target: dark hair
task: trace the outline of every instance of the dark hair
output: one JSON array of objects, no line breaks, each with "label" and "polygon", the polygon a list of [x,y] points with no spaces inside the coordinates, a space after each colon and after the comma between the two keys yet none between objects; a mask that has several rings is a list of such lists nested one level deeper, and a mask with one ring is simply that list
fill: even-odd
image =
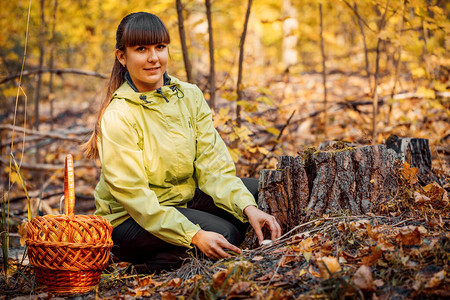
[{"label": "dark hair", "polygon": [[[126,47],[141,45],[153,45],[163,43],[170,44],[170,36],[166,27],[159,17],[153,14],[145,12],[135,12],[124,17],[118,26],[116,33],[116,49],[125,52]],[[98,154],[97,140],[100,135],[100,125],[103,114],[110,102],[113,94],[125,81],[126,67],[122,66],[116,56],[111,73],[105,97],[102,102],[98,113],[97,122],[90,138],[82,147],[85,154],[88,158],[96,158]]]}]

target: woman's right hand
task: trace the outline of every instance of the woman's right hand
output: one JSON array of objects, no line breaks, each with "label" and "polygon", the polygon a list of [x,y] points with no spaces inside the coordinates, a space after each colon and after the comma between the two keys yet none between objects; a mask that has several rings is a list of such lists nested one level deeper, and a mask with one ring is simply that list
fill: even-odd
[{"label": "woman's right hand", "polygon": [[215,259],[227,258],[232,256],[223,249],[227,249],[235,252],[239,254],[242,253],[240,249],[227,241],[224,236],[215,232],[209,231],[201,230],[196,233],[192,239],[192,243],[200,249],[206,256],[210,258]]}]

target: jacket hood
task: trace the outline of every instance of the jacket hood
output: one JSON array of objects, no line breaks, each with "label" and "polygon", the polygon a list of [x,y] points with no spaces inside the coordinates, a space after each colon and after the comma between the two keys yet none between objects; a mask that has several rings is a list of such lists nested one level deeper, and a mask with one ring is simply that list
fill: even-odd
[{"label": "jacket hood", "polygon": [[156,90],[145,92],[138,92],[135,87],[131,79],[127,73],[125,82],[119,87],[113,95],[112,98],[119,98],[126,99],[137,104],[146,106],[153,103],[169,102],[169,99],[180,99],[184,97],[184,94],[181,89],[181,81],[173,76],[170,76],[166,73],[164,73],[164,85]]}]

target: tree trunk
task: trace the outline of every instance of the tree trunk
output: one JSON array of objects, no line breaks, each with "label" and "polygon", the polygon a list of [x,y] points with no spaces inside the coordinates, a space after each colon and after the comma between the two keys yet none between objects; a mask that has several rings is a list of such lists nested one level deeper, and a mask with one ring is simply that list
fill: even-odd
[{"label": "tree trunk", "polygon": [[208,22],[209,45],[210,68],[209,81],[210,99],[209,104],[211,109],[215,110],[215,71],[214,50],[213,29],[211,11],[211,4],[210,0],[205,0],[207,18]]},{"label": "tree trunk", "polygon": [[326,138],[327,136],[328,119],[327,104],[327,89],[326,82],[327,84],[326,75],[326,59],[324,43],[323,30],[323,18],[322,5],[323,4],[319,3],[320,25],[320,44],[322,59],[322,77],[323,81],[324,99],[324,120],[323,131]]},{"label": "tree trunk", "polygon": [[[56,24],[56,14],[58,6],[58,0],[54,0],[53,14],[52,19],[52,24],[51,43],[51,47],[49,63],[49,69],[53,69],[54,65],[54,54],[56,46],[55,38]],[[50,126],[50,130],[53,131],[54,127],[54,99],[55,97],[53,93],[54,86],[53,81],[54,74],[50,73],[49,87],[50,113],[50,117],[51,121]]]},{"label": "tree trunk", "polygon": [[[240,40],[239,49],[240,49],[239,54],[239,58],[238,75],[236,88],[237,94],[237,101],[243,100],[242,99],[242,75],[243,69],[244,51],[245,39],[246,37],[248,24],[251,10],[252,2],[252,0],[248,0],[248,5],[245,18],[243,30]],[[236,118],[237,126],[240,127],[241,123],[241,107],[238,103],[236,109]]]},{"label": "tree trunk", "polygon": [[422,185],[426,185],[435,181],[440,184],[445,184],[433,171],[432,166],[431,154],[428,139],[420,138],[400,138],[392,134],[386,141],[386,147],[395,151],[397,158],[400,162],[408,162],[411,166],[419,169],[418,177],[419,181]]},{"label": "tree trunk", "polygon": [[[40,71],[43,67],[44,49],[45,35],[45,16],[44,12],[45,6],[45,0],[40,0],[41,20],[40,28],[39,49],[39,69]],[[38,73],[36,90],[35,91],[35,122],[34,126],[36,131],[39,131],[39,118],[40,120],[39,111],[40,90],[41,88],[42,77],[41,73]],[[37,153],[36,157],[38,160],[38,155]]]},{"label": "tree trunk", "polygon": [[187,81],[191,83],[193,83],[192,72],[192,66],[189,58],[188,49],[186,41],[186,37],[184,27],[183,6],[181,0],[176,0],[176,4],[178,19],[178,26],[180,38],[180,40],[182,48],[183,57],[186,73]]},{"label": "tree trunk", "polygon": [[368,52],[365,31],[363,25],[363,23],[359,15],[357,8],[357,4],[355,2],[354,4],[354,11],[356,16],[358,20],[358,23],[363,40],[364,51],[365,59],[365,68],[369,86],[369,90],[372,90],[371,76],[369,63]]}]

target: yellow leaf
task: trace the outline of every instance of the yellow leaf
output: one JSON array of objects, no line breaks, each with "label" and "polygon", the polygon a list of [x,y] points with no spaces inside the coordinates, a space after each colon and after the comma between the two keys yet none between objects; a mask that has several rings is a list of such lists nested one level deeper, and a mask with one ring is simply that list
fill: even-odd
[{"label": "yellow leaf", "polygon": [[277,129],[273,127],[270,127],[266,128],[266,131],[273,134],[274,136],[278,136],[280,134],[280,130]]},{"label": "yellow leaf", "polygon": [[434,90],[423,87],[419,87],[417,91],[417,93],[422,95],[423,97],[431,99],[435,99],[436,95]]},{"label": "yellow leaf", "polygon": [[301,269],[298,276],[300,277],[307,273],[306,269],[302,269],[302,271]]}]

